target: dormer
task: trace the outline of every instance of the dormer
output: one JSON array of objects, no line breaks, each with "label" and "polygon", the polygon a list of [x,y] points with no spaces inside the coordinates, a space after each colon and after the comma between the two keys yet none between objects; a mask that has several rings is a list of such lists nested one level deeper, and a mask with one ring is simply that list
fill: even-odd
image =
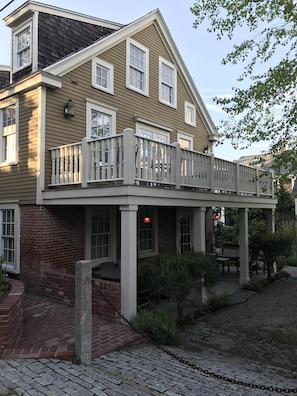
[{"label": "dormer", "polygon": [[78,13],[32,1],[28,1],[3,19],[7,26],[11,28],[12,38],[12,51],[11,58],[12,82],[16,82],[27,76],[52,64],[79,50],[88,46],[122,28],[123,25]]}]

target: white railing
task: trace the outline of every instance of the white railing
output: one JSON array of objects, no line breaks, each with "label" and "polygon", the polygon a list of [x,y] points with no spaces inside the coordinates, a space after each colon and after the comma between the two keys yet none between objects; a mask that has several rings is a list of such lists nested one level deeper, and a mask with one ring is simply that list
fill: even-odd
[{"label": "white railing", "polygon": [[123,134],[100,139],[85,139],[80,143],[57,147],[50,149],[52,164],[51,186],[60,186],[72,184],[78,184],[85,188],[91,185],[95,185],[115,183],[128,185],[146,185],[152,187],[169,187],[177,189],[195,188],[218,193],[231,193],[241,195],[266,196],[274,197],[274,189],[273,174],[260,169],[242,165],[238,163],[216,158],[211,154],[205,154],[181,148],[179,144],[166,144],[141,137],[135,135],[133,129],[126,129]]}]

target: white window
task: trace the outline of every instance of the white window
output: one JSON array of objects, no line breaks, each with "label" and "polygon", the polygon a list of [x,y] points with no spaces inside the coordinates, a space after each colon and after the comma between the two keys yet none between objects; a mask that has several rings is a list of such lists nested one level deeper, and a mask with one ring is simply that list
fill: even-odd
[{"label": "white window", "polygon": [[14,71],[16,71],[26,67],[31,64],[32,60],[31,61],[32,55],[31,56],[32,47],[31,49],[32,43],[32,27],[31,23],[26,25],[21,27],[21,28],[14,32],[14,49],[13,47],[14,55],[13,67]]},{"label": "white window", "polygon": [[157,242],[156,240],[157,236],[157,219],[156,212],[155,208],[147,207],[139,207],[139,225],[138,229],[139,231],[138,236],[139,256],[143,258],[144,257],[150,256],[157,253],[157,248],[156,250]]},{"label": "white window", "polygon": [[87,104],[87,137],[97,138],[101,138],[110,136],[116,134],[116,109],[103,106],[99,104],[88,101]]},{"label": "white window", "polygon": [[19,273],[19,260],[18,256],[19,234],[19,224],[18,220],[19,214],[18,207],[15,205],[10,206],[7,204],[5,205],[0,205],[0,245],[0,256],[4,258],[4,262],[3,266],[6,271],[15,273]]},{"label": "white window", "polygon": [[149,54],[148,49],[143,46],[130,38],[127,42],[127,49],[126,47],[127,55],[127,72],[126,81],[127,87],[145,95],[148,95],[148,76],[149,72],[148,68],[149,60]]},{"label": "white window", "polygon": [[86,253],[87,259],[89,259],[95,263],[100,263],[107,261],[114,261],[115,257],[115,251],[114,224],[115,220],[114,211],[108,208],[92,208],[87,211],[87,223],[86,221],[87,228]]},{"label": "white window", "polygon": [[92,83],[93,87],[94,87],[109,93],[112,94],[114,93],[114,66],[98,58],[94,58],[92,61]]},{"label": "white window", "polygon": [[196,113],[195,106],[187,102],[185,102],[185,123],[192,126],[196,126]]},{"label": "white window", "polygon": [[7,101],[0,104],[0,126],[1,130],[0,153],[0,163],[5,164],[9,164],[17,162],[17,133],[18,119],[17,112],[17,101]]},{"label": "white window", "polygon": [[178,236],[179,246],[177,247],[179,252],[183,253],[191,250],[192,246],[192,233],[191,228],[192,230],[191,214],[187,212],[183,212],[179,214],[178,218],[179,222],[178,227]]},{"label": "white window", "polygon": [[[188,176],[193,174],[193,162],[191,158],[186,153],[182,153],[181,170],[181,175],[184,176]],[[193,150],[193,137],[186,135],[187,134],[178,133],[177,135],[178,139],[178,143],[180,144],[181,149],[192,150]]]},{"label": "white window", "polygon": [[176,108],[177,79],[177,76],[175,66],[162,58],[160,58],[159,65],[159,100],[163,103],[171,106]]}]

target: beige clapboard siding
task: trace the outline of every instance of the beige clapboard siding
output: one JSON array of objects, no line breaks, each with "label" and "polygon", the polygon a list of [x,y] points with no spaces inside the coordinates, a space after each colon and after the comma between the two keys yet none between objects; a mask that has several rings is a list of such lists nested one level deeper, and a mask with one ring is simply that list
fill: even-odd
[{"label": "beige clapboard siding", "polygon": [[[46,154],[46,184],[50,183],[50,157],[48,149],[59,145],[73,143],[80,141],[86,136],[86,99],[92,99],[100,104],[110,106],[117,109],[116,126],[117,133],[121,133],[126,128],[135,128],[135,117],[139,116],[168,127],[172,128],[170,139],[171,143],[177,140],[177,132],[187,133],[194,137],[194,149],[201,151],[208,142],[208,133],[197,112],[196,119],[196,128],[185,124],[184,119],[184,101],[192,102],[190,95],[178,73],[177,80],[177,108],[172,108],[159,102],[159,55],[172,63],[172,60],[154,25],[152,25],[132,37],[132,38],[149,49],[149,96],[145,96],[126,88],[126,40],[97,56],[114,65],[114,95],[109,94],[92,87],[92,61],[87,62],[63,77],[63,87],[59,90],[47,90],[46,142],[45,146]],[[76,108],[76,116],[71,119],[65,119],[63,115],[63,106],[70,97],[74,101]]]},{"label": "beige clapboard siding", "polygon": [[36,195],[36,177],[37,155],[38,121],[38,96],[39,98],[38,89],[19,96],[19,132],[18,136],[19,154],[19,160],[17,165],[0,168],[1,181],[0,198],[2,200],[19,200],[21,204],[34,203]]}]

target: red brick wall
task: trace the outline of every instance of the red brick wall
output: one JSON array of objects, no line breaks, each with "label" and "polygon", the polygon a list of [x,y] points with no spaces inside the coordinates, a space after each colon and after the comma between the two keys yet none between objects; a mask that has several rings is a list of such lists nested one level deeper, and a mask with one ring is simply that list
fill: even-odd
[{"label": "red brick wall", "polygon": [[32,292],[42,292],[42,286],[44,275],[47,271],[57,271],[65,273],[74,273],[75,269],[75,262],[84,258],[84,207],[78,207],[66,206],[60,207],[22,206],[21,209],[21,271],[21,277]]},{"label": "red brick wall", "polygon": [[24,309],[24,295],[25,289],[23,283],[19,281],[12,279],[7,279],[11,286],[10,294],[0,303],[0,356],[4,349],[15,346],[19,340],[22,334],[23,329]]}]

